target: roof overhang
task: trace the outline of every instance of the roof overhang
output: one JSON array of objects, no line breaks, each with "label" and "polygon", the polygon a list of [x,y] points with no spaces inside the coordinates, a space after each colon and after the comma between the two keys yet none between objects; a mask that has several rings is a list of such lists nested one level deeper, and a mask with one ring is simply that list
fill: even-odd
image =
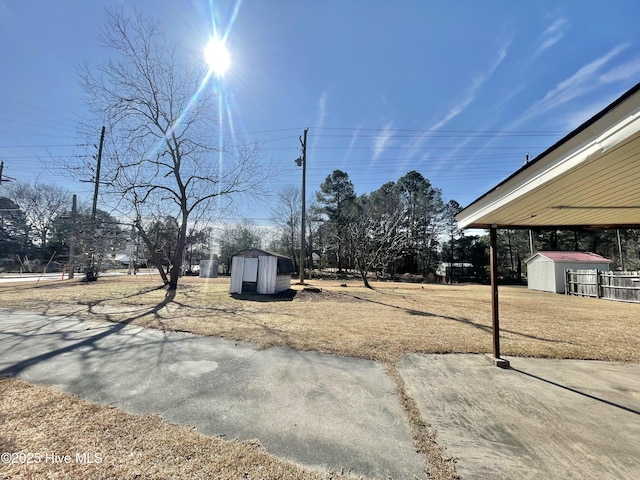
[{"label": "roof overhang", "polygon": [[595,229],[614,228],[640,228],[640,83],[610,105],[485,194],[477,199],[456,215],[460,228],[591,228]]}]

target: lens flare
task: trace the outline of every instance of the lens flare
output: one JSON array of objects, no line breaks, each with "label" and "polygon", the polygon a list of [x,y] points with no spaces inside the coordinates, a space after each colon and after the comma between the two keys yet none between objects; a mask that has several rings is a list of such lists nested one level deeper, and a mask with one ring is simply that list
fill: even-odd
[{"label": "lens flare", "polygon": [[224,74],[230,66],[231,61],[229,53],[223,41],[217,38],[212,38],[208,43],[204,50],[204,57],[211,70],[212,71],[219,75]]}]

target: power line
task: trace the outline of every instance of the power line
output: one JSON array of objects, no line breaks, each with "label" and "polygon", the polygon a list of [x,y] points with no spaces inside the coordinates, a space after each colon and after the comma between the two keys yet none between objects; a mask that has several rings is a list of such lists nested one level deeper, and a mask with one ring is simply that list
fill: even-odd
[{"label": "power line", "polygon": [[77,144],[56,144],[34,145],[0,145],[0,148],[44,148],[65,147],[78,147],[91,146],[91,144],[81,144],[75,143]]},{"label": "power line", "polygon": [[10,119],[0,118],[0,122],[9,122],[13,124],[19,123],[25,125],[33,126],[53,130],[64,131],[62,132],[72,133],[76,134],[78,132],[75,130],[64,128],[60,128],[60,124],[54,125],[56,126],[39,124],[14,118]]},{"label": "power line", "polygon": [[0,131],[0,134],[11,135],[27,136],[40,137],[69,138],[77,138],[79,137],[65,136],[58,134],[48,134],[34,133],[26,132],[6,131]]},{"label": "power line", "polygon": [[568,131],[532,130],[454,130],[432,129],[405,129],[383,128],[369,128],[347,127],[311,127],[315,130],[328,130],[353,131],[358,132],[363,131],[367,132],[371,131],[392,132],[434,133],[449,133],[502,134],[534,134],[557,135],[566,135]]},{"label": "power line", "polygon": [[[386,146],[383,150],[506,150],[539,149],[545,147],[534,146],[497,147],[484,147],[480,148],[476,147],[423,147],[401,146]],[[356,146],[349,147],[339,146],[316,147],[313,149],[356,149],[375,150],[375,147],[369,146],[358,147]]]},{"label": "power line", "polygon": [[[3,156],[3,158],[8,159],[42,159],[46,157],[47,156],[43,154],[41,155],[17,156]],[[89,158],[92,156],[90,155],[61,155],[65,158]]]},{"label": "power line", "polygon": [[[337,127],[311,127],[315,130],[342,131],[352,132],[357,135],[359,132],[382,132],[388,135],[359,135],[360,138],[381,138],[394,136],[400,138],[418,138],[428,134],[438,135],[442,134],[446,138],[450,136],[490,137],[497,136],[503,137],[520,136],[551,136],[566,135],[568,131],[532,130],[445,130],[423,129],[401,129],[379,128]],[[279,133],[303,130],[303,127],[294,127],[292,128],[286,128],[223,134],[222,137],[237,137],[269,133]],[[339,134],[332,134],[312,133],[308,137],[351,137],[356,135]],[[389,132],[410,133],[414,135],[390,135]],[[286,139],[294,138],[295,136],[282,137]]]},{"label": "power line", "polygon": [[[65,119],[65,120],[75,122],[77,119],[66,117],[58,113],[54,112],[44,109],[40,106],[33,105],[18,99],[12,98],[4,94],[0,93],[0,97],[8,100],[15,103],[24,105],[34,110],[42,112],[55,117]],[[33,114],[25,113],[28,115],[34,116]],[[4,107],[2,108],[6,110],[8,108]]]}]

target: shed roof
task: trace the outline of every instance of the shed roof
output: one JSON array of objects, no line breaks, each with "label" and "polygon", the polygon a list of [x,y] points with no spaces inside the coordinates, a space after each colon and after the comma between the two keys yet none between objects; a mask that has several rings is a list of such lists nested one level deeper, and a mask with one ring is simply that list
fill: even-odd
[{"label": "shed roof", "polygon": [[272,256],[277,257],[277,272],[279,273],[286,274],[295,272],[294,264],[291,258],[275,253],[256,248],[252,248],[237,253],[233,256],[248,258],[257,258],[261,256]]},{"label": "shed roof", "polygon": [[640,228],[640,121],[640,82],[593,117],[492,189],[477,199],[456,215],[460,228],[562,228],[583,227],[600,228],[623,227]]},{"label": "shed roof", "polygon": [[233,256],[248,258],[256,258],[259,256],[274,256],[278,257],[289,258],[278,254],[260,249],[256,248],[252,248],[235,253]]},{"label": "shed roof", "polygon": [[594,253],[588,252],[550,251],[539,251],[527,260],[526,263],[530,262],[538,256],[541,256],[558,263],[567,262],[592,263],[610,263],[613,261]]}]

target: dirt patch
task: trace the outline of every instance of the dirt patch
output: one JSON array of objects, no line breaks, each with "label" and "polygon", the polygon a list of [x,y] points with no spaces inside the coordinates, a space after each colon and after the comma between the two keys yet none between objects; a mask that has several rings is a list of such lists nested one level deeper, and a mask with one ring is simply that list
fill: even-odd
[{"label": "dirt patch", "polygon": [[300,290],[295,297],[295,301],[304,302],[345,302],[352,303],[358,301],[352,297],[337,291],[328,290],[318,287],[320,291],[315,291],[307,289]]}]

